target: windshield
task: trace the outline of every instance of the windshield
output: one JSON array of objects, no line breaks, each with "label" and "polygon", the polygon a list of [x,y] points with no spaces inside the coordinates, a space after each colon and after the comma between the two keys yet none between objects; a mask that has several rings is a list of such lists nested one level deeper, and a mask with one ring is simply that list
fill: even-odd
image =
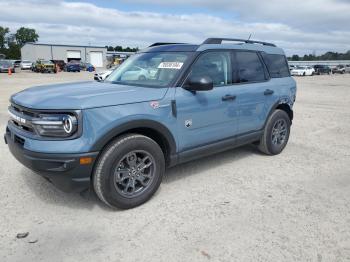
[{"label": "windshield", "polygon": [[6,61],[0,61],[0,65],[3,66],[11,66],[11,63]]},{"label": "windshield", "polygon": [[107,77],[106,81],[119,84],[138,85],[153,87],[164,87],[169,86],[172,81],[178,74],[189,55],[188,53],[176,52],[158,52],[154,53],[142,53],[133,55],[129,58]]}]

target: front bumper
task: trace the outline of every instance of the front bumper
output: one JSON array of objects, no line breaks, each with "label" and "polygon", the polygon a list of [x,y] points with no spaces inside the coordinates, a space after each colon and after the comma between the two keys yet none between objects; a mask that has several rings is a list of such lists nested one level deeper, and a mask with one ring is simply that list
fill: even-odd
[{"label": "front bumper", "polygon": [[[32,170],[36,173],[44,177],[54,184],[59,189],[66,192],[80,192],[90,187],[90,179],[95,161],[98,154],[98,152],[85,153],[79,154],[58,154],[34,152],[26,149],[23,146],[25,138],[19,136],[7,129],[6,133],[4,137],[6,143],[8,144],[10,151],[16,159],[28,168]],[[92,159],[90,164],[81,165],[79,160],[83,157],[91,157]]]}]

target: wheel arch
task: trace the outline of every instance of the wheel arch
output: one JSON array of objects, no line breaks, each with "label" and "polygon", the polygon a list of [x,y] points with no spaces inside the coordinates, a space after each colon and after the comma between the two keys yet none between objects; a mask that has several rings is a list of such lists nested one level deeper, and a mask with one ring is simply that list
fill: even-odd
[{"label": "wheel arch", "polygon": [[294,117],[294,113],[289,103],[285,100],[282,100],[275,103],[270,110],[270,111],[267,118],[266,118],[264,126],[265,127],[268,120],[271,115],[275,110],[279,109],[285,111],[288,115],[290,119],[291,122],[291,124]]},{"label": "wheel arch", "polygon": [[129,133],[135,133],[139,134],[144,135],[152,139],[159,145],[163,152],[167,165],[171,165],[173,158],[176,154],[176,142],[173,135],[167,127],[160,123],[153,120],[134,120],[118,126],[110,130],[98,140],[93,146],[92,151],[102,151],[112,141],[117,137]]},{"label": "wheel arch", "polygon": [[278,104],[275,108],[275,110],[278,109],[285,111],[288,115],[290,119],[291,123],[292,122],[294,115],[294,113],[289,104],[285,103],[280,103],[282,104]]}]

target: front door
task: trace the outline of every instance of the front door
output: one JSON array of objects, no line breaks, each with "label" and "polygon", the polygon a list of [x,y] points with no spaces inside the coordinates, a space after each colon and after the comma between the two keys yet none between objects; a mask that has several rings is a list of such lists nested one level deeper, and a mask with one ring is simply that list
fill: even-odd
[{"label": "front door", "polygon": [[194,76],[209,76],[213,81],[214,86],[213,90],[192,92],[179,87],[176,90],[177,116],[179,140],[179,148],[180,152],[196,147],[212,143],[233,136],[237,134],[238,110],[237,104],[233,93],[232,82],[231,53],[226,51],[210,51],[202,54],[192,66],[189,77]]}]

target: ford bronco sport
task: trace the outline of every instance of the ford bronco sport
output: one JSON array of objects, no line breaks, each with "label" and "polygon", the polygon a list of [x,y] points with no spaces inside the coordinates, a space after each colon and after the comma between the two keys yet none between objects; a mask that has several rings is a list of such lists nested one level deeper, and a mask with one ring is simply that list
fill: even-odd
[{"label": "ford bronco sport", "polygon": [[149,199],[159,187],[166,168],[187,161],[249,143],[255,143],[261,151],[269,155],[279,154],[286,147],[293,117],[292,107],[296,96],[296,84],[290,73],[283,50],[270,43],[249,40],[210,38],[201,45],[156,43],[130,57],[103,82],[82,82],[29,88],[11,96],[9,110],[10,119],[6,131],[5,140],[14,156],[23,164],[65,191],[81,191],[91,186],[102,201],[111,207],[130,208],[140,205]]}]

